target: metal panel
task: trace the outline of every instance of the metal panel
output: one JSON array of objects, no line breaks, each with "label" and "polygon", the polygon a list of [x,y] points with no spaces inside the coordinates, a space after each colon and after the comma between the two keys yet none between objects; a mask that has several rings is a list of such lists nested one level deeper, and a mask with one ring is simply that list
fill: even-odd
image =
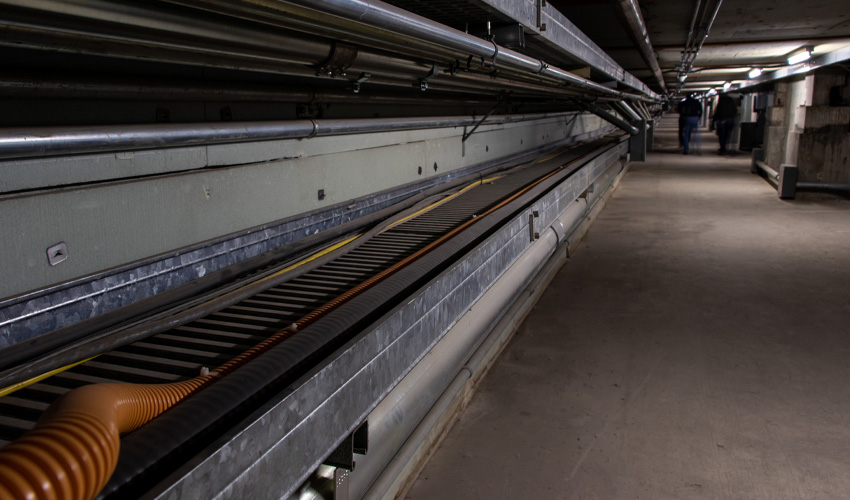
[{"label": "metal panel", "polygon": [[145,497],[167,499],[209,499],[244,498],[247,494],[256,499],[280,498],[293,492],[320,463],[366,416],[389,391],[421,358],[532,242],[527,238],[527,217],[537,209],[541,227],[546,227],[597,177],[619,162],[625,153],[625,143],[620,143],[588,164],[514,218],[488,239],[373,326],[369,328],[280,399],[269,404],[244,422],[244,426],[223,437],[194,460],[177,471]]},{"label": "metal panel", "polygon": [[[583,139],[609,131],[595,116],[573,117],[484,126],[460,149],[461,128],[442,131],[403,132],[339,139],[339,145],[321,141],[311,146],[292,141],[217,146],[207,154],[212,162],[225,162],[243,156],[261,163],[229,169],[203,169],[183,174],[109,184],[0,201],[2,226],[20,237],[0,250],[5,277],[0,283],[0,296],[45,286],[90,273],[98,273],[61,286],[0,302],[0,348],[117,308],[352,219],[375,212],[420,191],[504,159],[518,156],[517,150],[531,152],[548,145]],[[60,241],[67,243],[68,260],[50,267],[45,250]],[[286,150],[308,157],[262,163]],[[245,227],[303,212],[309,217],[289,218],[244,231]],[[180,212],[185,225],[172,224],[166,232],[160,224]],[[320,188],[326,191],[326,200],[310,199]],[[181,247],[186,247],[151,259],[147,257]],[[102,161],[105,169],[122,160]],[[30,227],[41,227],[38,233],[26,230]],[[147,260],[121,266],[137,259]],[[112,265],[121,267],[101,272]],[[369,195],[384,187],[387,191]]]}]

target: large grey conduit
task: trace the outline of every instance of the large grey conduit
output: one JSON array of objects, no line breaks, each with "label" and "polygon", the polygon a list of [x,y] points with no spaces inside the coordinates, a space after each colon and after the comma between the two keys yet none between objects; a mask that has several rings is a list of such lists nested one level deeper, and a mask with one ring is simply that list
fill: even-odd
[{"label": "large grey conduit", "polygon": [[[132,125],[124,126],[96,126],[71,129],[64,127],[43,127],[0,129],[0,160],[5,159],[138,150],[197,146],[241,142],[306,138],[352,134],[452,127],[474,126],[481,119],[473,117],[441,116],[443,117],[300,120],[253,122]],[[485,124],[498,124],[527,121],[566,116],[575,112],[561,112],[496,116],[488,118]]]},{"label": "large grey conduit", "polygon": [[[491,321],[510,306],[516,295],[550,258],[569,233],[587,212],[587,201],[581,198],[569,205],[531,247],[512,265],[456,324],[432,350],[393,390],[368,416],[370,440],[374,444],[365,457],[358,457],[357,467],[351,474],[351,498],[382,499],[392,487],[434,423],[423,419],[439,419],[442,411],[431,411],[431,405],[441,406],[437,398],[446,391],[450,401],[458,390],[479,371],[483,354],[491,349],[480,346],[487,341],[481,338]],[[471,351],[476,353],[469,359]]]}]

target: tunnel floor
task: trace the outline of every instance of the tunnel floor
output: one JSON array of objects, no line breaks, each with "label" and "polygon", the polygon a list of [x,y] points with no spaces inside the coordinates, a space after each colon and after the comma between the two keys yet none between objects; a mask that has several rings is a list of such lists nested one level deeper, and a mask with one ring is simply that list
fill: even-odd
[{"label": "tunnel floor", "polygon": [[645,163],[634,163],[606,207],[482,383],[477,392],[406,496],[413,500],[447,498],[679,499],[686,498],[757,499],[829,499],[850,497],[850,247],[850,202],[843,200],[781,201],[767,181],[749,172],[749,153],[718,157],[716,136],[703,130],[689,157],[677,151],[675,115],[664,118],[656,130],[656,148]]}]

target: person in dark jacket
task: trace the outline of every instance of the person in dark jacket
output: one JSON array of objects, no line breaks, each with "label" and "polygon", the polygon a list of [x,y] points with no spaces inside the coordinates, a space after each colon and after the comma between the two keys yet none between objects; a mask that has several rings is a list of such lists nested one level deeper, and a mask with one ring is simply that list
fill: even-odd
[{"label": "person in dark jacket", "polygon": [[700,117],[702,116],[702,104],[694,98],[692,93],[684,101],[680,102],[678,108],[680,115],[680,121],[682,124],[682,131],[681,135],[683,151],[683,154],[689,154],[689,145],[692,132],[698,129]]},{"label": "person in dark jacket", "polygon": [[730,96],[726,94],[721,94],[718,98],[718,103],[713,117],[720,145],[719,154],[724,155],[727,151],[727,144],[735,125],[735,120],[738,113],[737,105],[734,99]]}]

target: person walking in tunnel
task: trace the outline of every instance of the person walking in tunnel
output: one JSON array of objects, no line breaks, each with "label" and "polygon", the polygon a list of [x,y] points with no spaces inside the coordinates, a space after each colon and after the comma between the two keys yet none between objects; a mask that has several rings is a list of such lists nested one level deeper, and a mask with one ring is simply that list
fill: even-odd
[{"label": "person walking in tunnel", "polygon": [[698,129],[700,117],[702,116],[702,104],[694,98],[692,93],[686,99],[679,104],[680,121],[682,122],[682,131],[681,135],[683,151],[685,155],[689,154],[689,145],[692,132]]},{"label": "person walking in tunnel", "polygon": [[727,144],[734,128],[736,119],[738,112],[735,100],[727,94],[721,94],[718,98],[717,108],[713,117],[720,146],[719,151],[720,156],[727,154]]}]

